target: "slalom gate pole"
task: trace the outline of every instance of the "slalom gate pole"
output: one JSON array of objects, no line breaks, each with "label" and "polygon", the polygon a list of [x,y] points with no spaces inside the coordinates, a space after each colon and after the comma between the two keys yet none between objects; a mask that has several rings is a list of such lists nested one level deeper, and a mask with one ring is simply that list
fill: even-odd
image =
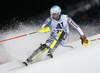
[{"label": "slalom gate pole", "polygon": [[96,41],[96,40],[100,40],[100,38],[96,38],[98,39],[89,40],[89,42]]},{"label": "slalom gate pole", "polygon": [[14,37],[8,39],[2,40],[0,42],[3,42],[14,39],[26,36],[33,34],[40,32],[42,32],[40,30],[38,31],[27,34],[22,35]]}]

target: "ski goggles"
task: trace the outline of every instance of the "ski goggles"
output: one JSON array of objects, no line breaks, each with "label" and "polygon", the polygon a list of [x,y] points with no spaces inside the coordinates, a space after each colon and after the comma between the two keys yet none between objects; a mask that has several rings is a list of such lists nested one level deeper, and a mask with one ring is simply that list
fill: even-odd
[{"label": "ski goggles", "polygon": [[59,13],[54,13],[53,12],[52,17],[58,17],[59,15]]}]

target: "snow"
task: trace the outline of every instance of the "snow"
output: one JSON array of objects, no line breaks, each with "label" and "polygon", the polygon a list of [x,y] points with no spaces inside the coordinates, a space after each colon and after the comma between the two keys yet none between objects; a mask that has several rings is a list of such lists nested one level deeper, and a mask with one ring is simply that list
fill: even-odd
[{"label": "snow", "polygon": [[[9,62],[3,63],[5,64],[0,65],[0,73],[100,73],[100,42],[99,40],[90,42],[88,46],[85,46],[81,45],[80,40],[75,41],[73,42],[67,43],[67,45],[71,45],[75,48],[71,49],[73,48],[64,47],[60,45],[59,46],[55,51],[54,54],[54,58],[50,59],[43,60],[30,65],[24,68],[21,62],[22,61],[23,61],[31,54],[34,49],[30,49],[33,48],[38,48],[40,45],[36,43],[40,42],[44,43],[45,41],[48,37],[50,33],[38,33],[35,35],[28,36],[26,37],[20,38],[13,40],[2,43],[3,44],[6,51],[7,52],[9,52],[8,55],[10,59],[9,58]],[[37,60],[44,59],[45,59],[47,51],[42,54],[42,55],[37,58]],[[100,34],[93,36],[87,38],[91,40],[94,39],[95,39],[100,37]],[[14,34],[11,35],[11,32],[10,34],[11,38],[13,36],[21,35],[22,33],[16,35]],[[28,33],[34,31],[32,30],[26,32],[26,31],[23,33]],[[35,45],[34,47],[32,46],[33,44]],[[40,41],[38,40],[43,39]],[[35,39],[32,38],[34,37]],[[41,37],[42,36],[44,37]],[[35,41],[37,42],[34,42]]]}]

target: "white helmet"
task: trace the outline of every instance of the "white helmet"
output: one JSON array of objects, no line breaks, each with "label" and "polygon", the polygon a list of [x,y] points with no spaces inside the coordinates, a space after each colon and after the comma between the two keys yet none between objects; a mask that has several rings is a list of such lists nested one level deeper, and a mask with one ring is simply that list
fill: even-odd
[{"label": "white helmet", "polygon": [[55,5],[52,7],[51,6],[50,13],[52,17],[58,17],[61,13],[61,8],[59,6]]}]

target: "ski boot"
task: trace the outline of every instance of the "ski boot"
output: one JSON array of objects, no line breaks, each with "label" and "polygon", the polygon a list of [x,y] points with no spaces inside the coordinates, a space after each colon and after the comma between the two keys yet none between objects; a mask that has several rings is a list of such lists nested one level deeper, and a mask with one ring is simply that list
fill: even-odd
[{"label": "ski boot", "polygon": [[27,65],[31,62],[28,58],[25,63],[24,61],[23,64],[26,66],[29,66]]},{"label": "ski boot", "polygon": [[23,62],[24,65],[27,66],[28,66],[28,63],[27,62]]},{"label": "ski boot", "polygon": [[53,58],[53,55],[50,53],[49,53],[46,55],[50,58]]}]

